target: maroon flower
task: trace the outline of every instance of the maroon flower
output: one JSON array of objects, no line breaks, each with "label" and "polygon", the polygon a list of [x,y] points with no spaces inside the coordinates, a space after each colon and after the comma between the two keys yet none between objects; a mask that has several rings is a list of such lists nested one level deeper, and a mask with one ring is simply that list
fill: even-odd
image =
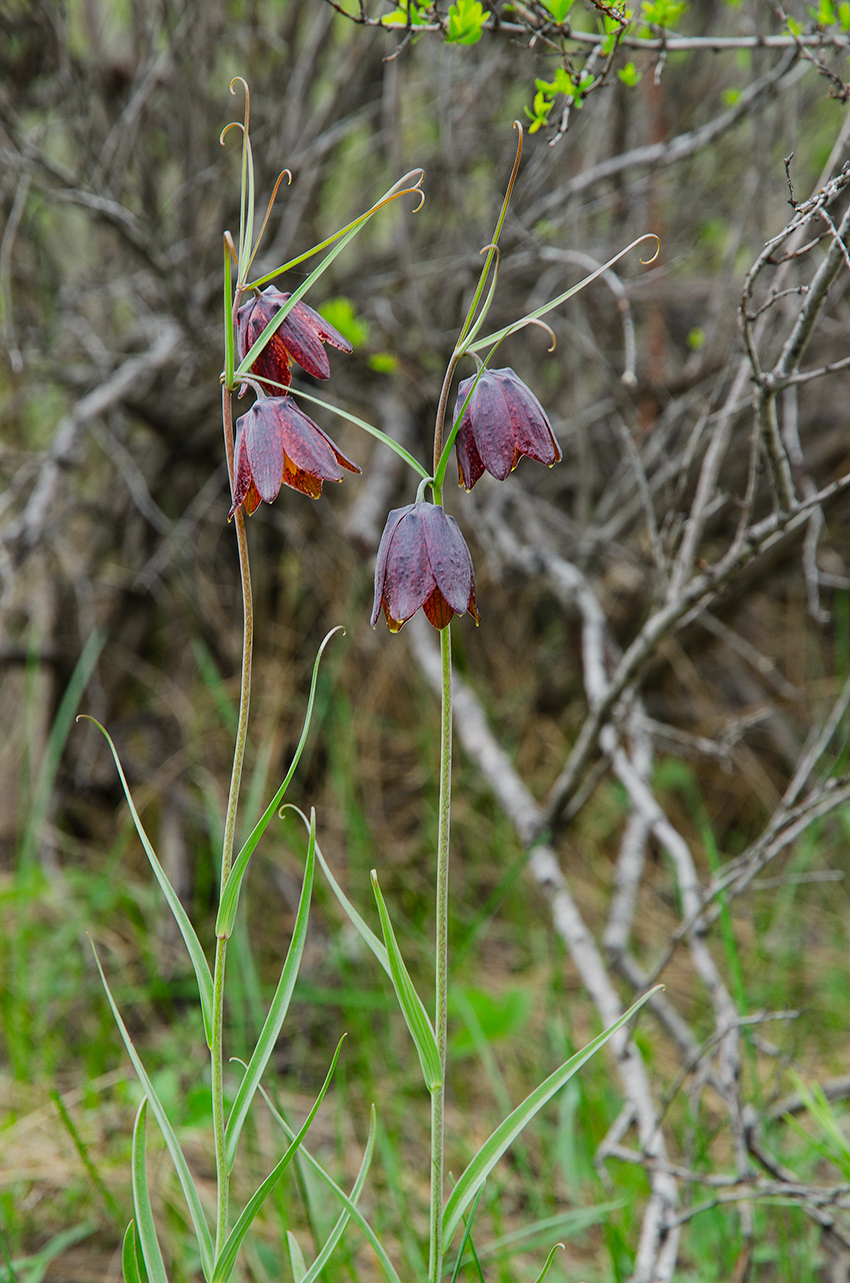
[{"label": "maroon flower", "polygon": [[[291,309],[251,368],[251,372],[258,377],[269,379],[288,387],[291,381],[290,356],[309,374],[316,378],[325,379],[329,377],[330,365],[323,343],[327,343],[347,353],[352,352],[352,346],[340,333],[309,306],[299,300]],[[237,314],[237,342],[241,361],[253,344],[290,296],[271,285],[239,308]]]},{"label": "maroon flower", "polygon": [[235,475],[233,503],[229,516],[232,517],[241,503],[248,515],[253,513],[261,501],[273,502],[282,483],[314,498],[320,497],[324,480],[342,481],[340,466],[359,474],[360,468],[343,455],[330,438],[296,405],[291,395],[275,397],[260,397],[246,414],[238,418],[234,465]]},{"label": "maroon flower", "polygon": [[[549,466],[561,460],[561,452],[543,408],[535,396],[509,367],[497,370],[484,370],[469,401],[455,442],[460,482],[469,492],[485,470],[500,480],[504,480],[524,455]],[[455,410],[456,418],[474,381],[474,376],[460,383]]]},{"label": "maroon flower", "polygon": [[421,605],[432,625],[439,630],[446,627],[454,614],[470,613],[478,624],[473,569],[470,554],[456,521],[439,506],[421,502],[390,511],[377,553],[374,600],[371,623],[374,628],[382,607],[390,630],[396,633]]}]

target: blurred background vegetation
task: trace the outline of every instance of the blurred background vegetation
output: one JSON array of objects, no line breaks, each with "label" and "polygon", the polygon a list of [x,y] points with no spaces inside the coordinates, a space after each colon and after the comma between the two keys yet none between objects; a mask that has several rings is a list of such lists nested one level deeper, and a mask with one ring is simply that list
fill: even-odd
[{"label": "blurred background vegetation", "polygon": [[[588,51],[551,34],[544,5],[489,6],[505,25],[468,44],[357,23],[319,0],[0,0],[0,476],[0,800],[0,1227],[18,1279],[118,1280],[120,1237],[129,1215],[129,1134],[138,1093],[96,976],[86,932],[97,939],[126,1020],[174,1111],[201,1185],[211,1175],[201,1031],[190,968],[150,877],[101,736],[75,713],[96,715],[114,737],[148,830],[204,941],[212,937],[216,868],[238,688],[241,615],[220,424],[222,230],[238,227],[238,150],[218,137],[242,107],[227,91],[235,74],[250,82],[259,201],[289,168],[258,266],[266,271],[345,224],[409,168],[426,169],[424,209],[388,208],[335,263],[310,301],[355,343],[351,358],[334,353],[327,395],[428,459],[438,388],[503,195],[520,121],[562,66],[579,82]],[[670,20],[705,45],[664,49],[652,24],[581,102],[555,96],[548,125],[529,135],[505,235],[491,329],[542,303],[647,230],[662,237],[660,259],[644,268],[636,255],[548,318],[558,342],[532,327],[501,351],[546,405],[565,457],[550,473],[523,462],[514,479],[527,507],[508,510],[486,477],[467,501],[448,500],[473,549],[482,626],[455,625],[458,668],[534,797],[545,798],[587,713],[579,618],[536,564],[512,563],[493,530],[529,531],[532,511],[601,601],[614,646],[626,647],[663,593],[655,551],[681,537],[707,435],[743,352],[736,315],[745,273],[798,201],[843,167],[848,154],[842,7],[700,0]],[[258,625],[245,826],[283,776],[301,727],[313,657],[328,628],[345,624],[322,670],[314,731],[290,799],[318,811],[321,847],[356,904],[368,905],[371,866],[404,920],[411,965],[428,969],[437,780],[436,702],[405,638],[368,628],[374,550],[388,508],[413,501],[414,487],[383,446],[319,409],[315,417],[365,470],[315,503],[288,490],[249,521]],[[731,584],[709,627],[696,620],[660,642],[640,686],[655,738],[653,793],[690,845],[703,882],[763,832],[808,742],[850,672],[849,500],[836,498],[817,556],[817,603],[794,537]],[[844,805],[803,828],[775,866],[713,922],[709,943],[743,1018],[783,1012],[743,1038],[742,1098],[759,1111],[775,1161],[804,1187],[838,1189],[850,1176],[841,1102],[848,1047],[847,809]],[[465,1132],[482,1140],[500,1114],[601,1026],[513,822],[471,758],[455,753],[451,1163],[461,1170]],[[317,1089],[340,1031],[349,1032],[332,1102],[314,1126],[312,1146],[345,1173],[377,1099],[382,1127],[369,1211],[413,1276],[424,1237],[426,1116],[410,1047],[386,985],[320,884],[297,994],[274,1061],[273,1092],[295,1114]],[[650,1184],[643,1164],[594,1157],[624,1105],[621,1085],[603,1052],[572,1082],[500,1168],[479,1215],[488,1278],[533,1279],[552,1241],[564,1240],[556,1278],[603,1283],[629,1279]],[[849,1237],[779,1190],[758,1200],[684,1182],[685,1223],[676,1278],[698,1281],[847,1279]],[[303,854],[296,823],[285,820],[261,845],[244,899],[228,1015],[233,1053],[248,1047],[294,920]],[[675,1161],[710,1175],[735,1167],[723,1104],[649,1016],[636,1033]],[[601,757],[556,845],[561,866],[591,931],[603,931],[629,799]],[[796,411],[806,473],[823,485],[850,470],[848,374],[807,383]],[[280,1278],[287,1227],[309,1236],[329,1215],[303,1171],[271,1201],[244,1278]],[[682,919],[667,854],[649,838],[634,945],[650,967]],[[700,552],[711,561],[734,535],[750,454],[749,385]],[[171,1278],[196,1279],[184,1209],[161,1147],[153,1152]],[[685,953],[674,950],[661,978],[700,1047],[712,1043],[711,1004]],[[842,271],[815,339],[811,365],[839,362],[848,349],[848,271]],[[789,1071],[828,1085],[831,1105],[791,1126],[775,1105],[796,1088]],[[722,38],[809,32],[819,24],[839,41],[806,57],[796,45],[724,47]],[[374,1264],[355,1242],[328,1267],[328,1278],[376,1278]],[[824,770],[840,783],[847,772],[846,715]],[[602,6],[576,4],[571,19],[597,31]],[[271,1138],[257,1126],[250,1159],[265,1170]],[[840,1228],[844,1187],[824,1202]]]}]

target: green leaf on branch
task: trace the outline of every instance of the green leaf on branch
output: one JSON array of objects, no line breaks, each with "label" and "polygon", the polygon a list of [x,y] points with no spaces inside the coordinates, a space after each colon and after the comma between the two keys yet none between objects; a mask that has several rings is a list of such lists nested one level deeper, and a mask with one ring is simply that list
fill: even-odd
[{"label": "green leaf on branch", "polygon": [[543,0],[544,5],[554,20],[558,24],[562,24],[573,5],[574,0]]},{"label": "green leaf on branch", "polygon": [[667,29],[672,28],[687,11],[689,7],[687,0],[644,0],[642,8],[641,17],[644,22],[650,25]]},{"label": "green leaf on branch", "polygon": [[167,1283],[167,1277],[154,1223],[147,1181],[145,1156],[146,1152],[145,1137],[147,1100],[145,1096],[138,1109],[133,1132],[131,1169],[134,1207],[136,1215],[136,1224],[141,1252],[148,1279],[152,1283]]},{"label": "green leaf on branch", "polygon": [[633,62],[629,61],[625,66],[618,71],[618,76],[621,82],[631,87],[636,86],[640,81],[642,77],[642,73],[638,72]]},{"label": "green leaf on branch", "polygon": [[479,0],[456,0],[448,10],[448,28],[446,34],[446,43],[474,44],[481,38],[483,24],[487,15]]},{"label": "green leaf on branch", "polygon": [[159,861],[147,835],[135,805],[115,746],[109,734],[101,724],[88,715],[81,715],[96,725],[106,739],[112,754],[135,827],[153,871],[182,935],[195,971],[202,1011],[207,1044],[211,1047],[212,1033],[212,1016],[213,982],[206,958],[193,926]]},{"label": "green leaf on branch", "polygon": [[413,0],[402,0],[397,9],[381,19],[382,25],[391,26],[418,26],[427,24],[428,18],[421,10],[419,5]]},{"label": "green leaf on branch", "polygon": [[231,934],[235,921],[242,881],[250,858],[272,818],[277,812],[302,755],[310,729],[320,663],[325,647],[336,633],[345,631],[340,625],[328,632],[320,646],[314,663],[309,697],[301,736],[287,774],[284,780],[244,844],[232,867],[222,890],[216,924],[216,936],[227,937]]},{"label": "green leaf on branch", "polygon": [[338,1044],[329,1070],[320,1092],[303,1125],[281,1159],[248,1202],[229,1235],[216,1260],[212,1270],[211,1283],[226,1283],[234,1268],[239,1248],[265,1199],[278,1183],[292,1161],[318,1110],[331,1082],[345,1034]]},{"label": "green leaf on branch", "polygon": [[443,1214],[443,1233],[445,1246],[448,1247],[465,1211],[501,1157],[537,1113],[611,1037],[631,1019],[652,994],[664,986],[657,986],[639,1000],[615,1023],[553,1073],[534,1091],[500,1124],[474,1157],[461,1176],[448,1198]]},{"label": "green leaf on branch", "polygon": [[376,870],[371,871],[371,880],[377,904],[388,957],[391,979],[401,1010],[418,1053],[425,1083],[429,1091],[433,1091],[440,1086],[442,1079],[442,1068],[433,1029],[424,1006],[411,980],[396,940],[385,902],[379,887]]},{"label": "green leaf on branch", "polygon": [[306,939],[309,910],[312,892],[315,858],[315,811],[311,811],[308,849],[300,901],[290,944],[275,994],[253,1053],[240,1085],[225,1130],[225,1139],[228,1167],[232,1168],[243,1123],[274,1047],[286,1016],[297,977]]},{"label": "green leaf on branch", "polygon": [[212,1240],[197,1190],[171,1123],[137,1052],[109,987],[93,941],[92,946],[98,971],[118,1028],[139,1079],[148,1098],[173,1162],[188,1205],[198,1244],[203,1272],[208,1279],[212,1268],[213,1248]]}]

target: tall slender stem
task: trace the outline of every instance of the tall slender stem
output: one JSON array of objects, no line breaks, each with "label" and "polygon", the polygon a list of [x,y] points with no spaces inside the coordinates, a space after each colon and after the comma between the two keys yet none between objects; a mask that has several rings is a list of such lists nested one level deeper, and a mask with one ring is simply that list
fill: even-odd
[{"label": "tall slender stem", "polygon": [[[254,618],[248,548],[244,514],[240,506],[234,518],[239,556],[243,604],[243,646],[239,713],[222,849],[220,893],[226,883],[232,864],[238,802],[246,742],[250,699]],[[223,1091],[223,1032],[225,967],[227,938],[223,936],[217,938],[213,988],[211,1067],[211,1092],[217,1181],[216,1256],[227,1237],[229,1206],[229,1171],[226,1148]],[[234,447],[231,390],[224,384],[222,390],[222,413],[226,458],[232,488],[234,469]]]},{"label": "tall slender stem", "polygon": [[439,1283],[442,1273],[443,1246],[441,1225],[444,1185],[444,1126],[447,1026],[448,970],[448,907],[452,732],[452,679],[450,626],[440,631],[442,674],[440,786],[437,854],[435,1019],[437,1047],[442,1069],[441,1082],[432,1094],[431,1185],[429,1283]]}]

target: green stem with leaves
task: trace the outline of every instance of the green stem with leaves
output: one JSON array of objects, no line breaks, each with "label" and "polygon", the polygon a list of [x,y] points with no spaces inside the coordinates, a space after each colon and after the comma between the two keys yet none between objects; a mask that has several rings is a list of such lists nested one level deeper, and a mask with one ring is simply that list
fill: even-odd
[{"label": "green stem with leaves", "polygon": [[[243,604],[243,646],[239,713],[223,839],[220,882],[220,897],[223,892],[232,864],[238,802],[245,751],[250,701],[254,618],[249,557],[244,512],[240,506],[234,517],[239,558]],[[211,1091],[217,1179],[216,1256],[222,1248],[228,1232],[229,1198],[229,1166],[226,1149],[223,1082],[223,1039],[224,989],[227,936],[220,934],[217,938],[213,983],[211,1065]],[[234,440],[231,390],[225,382],[222,387],[222,415],[227,466],[232,488],[234,472]]]}]

